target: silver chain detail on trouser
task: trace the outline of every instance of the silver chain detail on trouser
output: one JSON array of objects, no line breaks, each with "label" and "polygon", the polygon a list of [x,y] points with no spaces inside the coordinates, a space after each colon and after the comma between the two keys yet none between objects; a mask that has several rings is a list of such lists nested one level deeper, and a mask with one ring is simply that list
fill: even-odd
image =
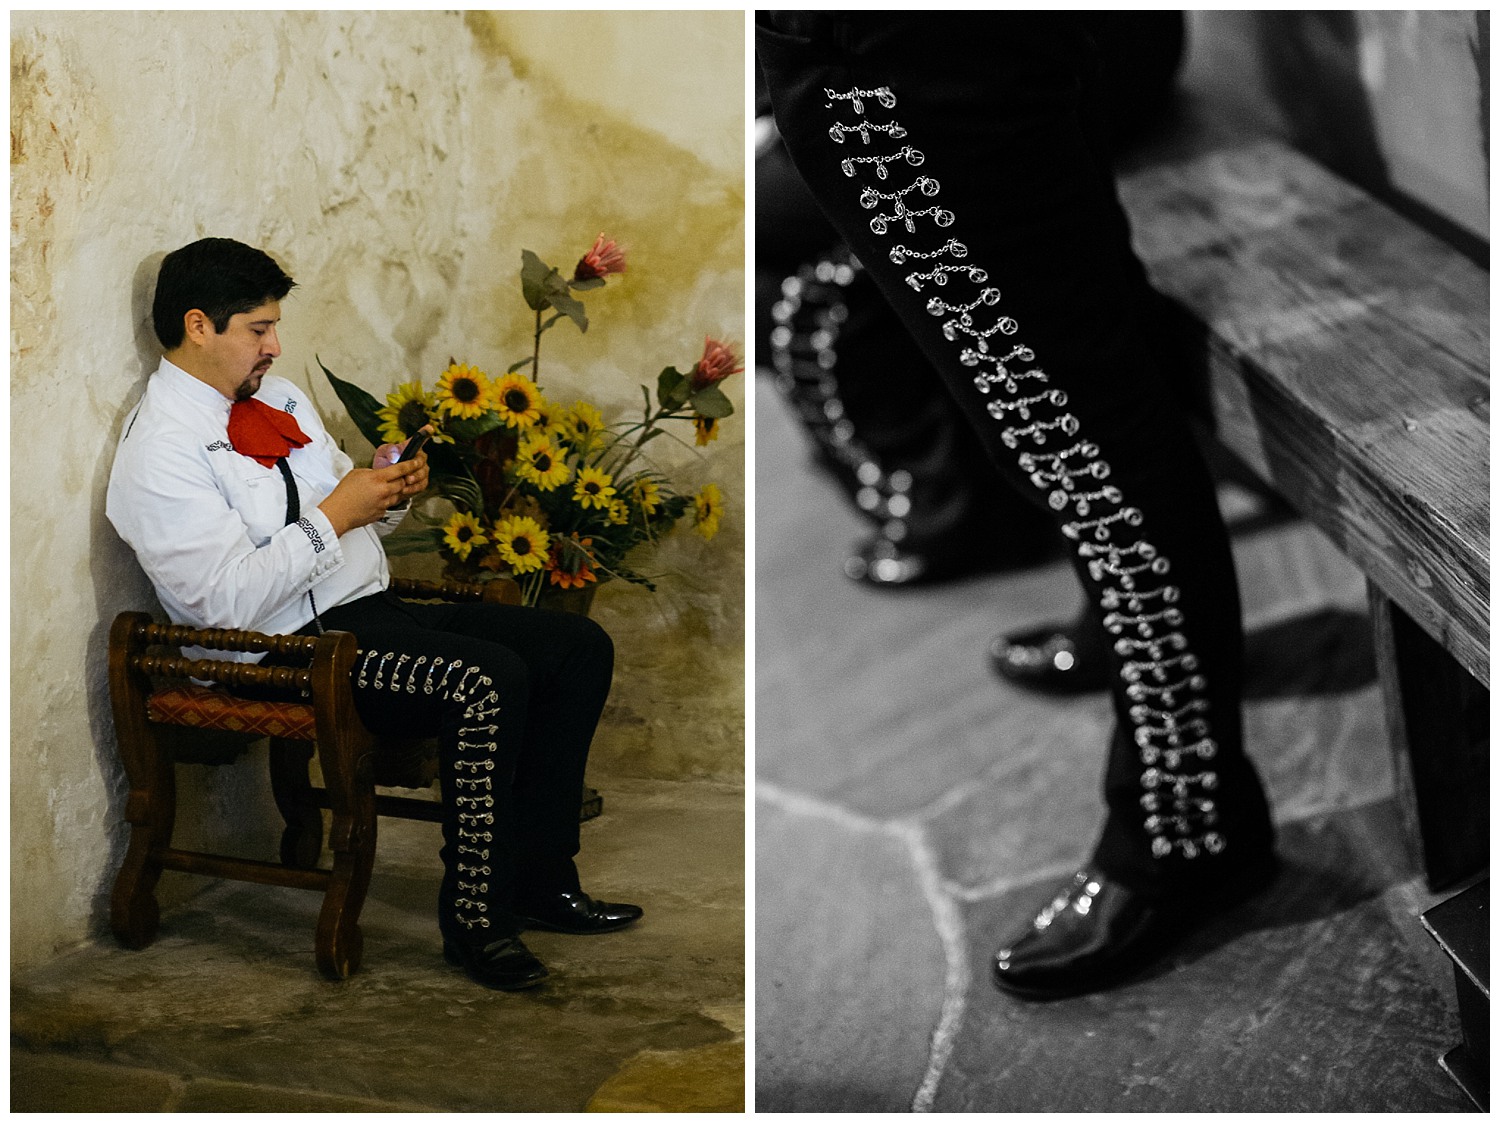
[{"label": "silver chain detail on trouser", "polygon": [[451,780],[457,830],[454,921],[468,929],[491,927],[489,894],[497,872],[491,860],[496,835],[494,773],[498,747],[495,736],[499,727],[491,720],[500,711],[492,680],[476,665],[465,665],[463,660],[370,651],[362,653],[355,671],[357,687],[397,693],[439,695],[443,700],[465,706],[462,725],[458,728]]},{"label": "silver chain detail on trouser", "polygon": [[839,395],[836,348],[850,312],[842,294],[863,268],[852,256],[835,252],[803,267],[782,282],[782,297],[771,308],[775,324],[769,340],[776,387],[794,406],[804,426],[829,457],[850,469],[859,485],[854,496],[856,506],[881,523],[882,536],[892,542],[902,542],[908,534],[906,519],[912,510],[913,474],[904,468],[887,469],[859,435]]},{"label": "silver chain detail on trouser", "polygon": [[[876,154],[877,138],[905,139],[908,132],[898,123],[859,122],[833,124],[828,133],[834,144],[851,146],[862,155],[839,158],[842,174],[855,180],[872,167],[881,189],[866,184],[859,189],[859,206],[878,212],[868,222],[874,234],[929,235],[934,245],[914,248],[899,241],[888,250],[893,264],[916,263],[904,280],[915,291],[930,292],[926,310],[940,319],[942,336],[958,348],[957,361],[975,371],[975,391],[989,398],[986,411],[1003,427],[1000,437],[1032,484],[1045,493],[1050,507],[1069,516],[1062,528],[1086,563],[1122,666],[1134,742],[1142,765],[1140,802],[1153,856],[1163,858],[1176,853],[1188,858],[1224,850],[1214,796],[1219,776],[1206,766],[1218,752],[1208,716],[1207,682],[1184,634],[1179,587],[1165,582],[1171,563],[1146,537],[1144,516],[1109,479],[1112,472],[1098,445],[1086,439],[1062,389],[1053,387],[1031,348],[1013,340],[1021,325],[997,311],[1002,296],[981,266],[967,262],[968,247],[947,232],[958,216],[937,204],[911,209],[909,197],[936,198],[941,186],[930,174],[917,175],[907,187],[890,190],[891,172],[923,167],[927,157],[909,142],[889,155]],[[843,102],[862,118],[869,98],[890,111],[898,100],[887,86],[873,90],[825,91],[835,113]]]}]

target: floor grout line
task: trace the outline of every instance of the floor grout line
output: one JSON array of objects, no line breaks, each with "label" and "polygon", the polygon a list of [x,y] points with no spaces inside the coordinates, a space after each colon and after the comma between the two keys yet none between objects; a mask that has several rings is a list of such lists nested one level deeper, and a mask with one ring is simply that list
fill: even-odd
[{"label": "floor grout line", "polygon": [[835,823],[856,830],[878,833],[899,841],[906,851],[931,912],[931,920],[943,951],[945,963],[943,995],[938,1022],[932,1033],[927,1068],[911,1102],[913,1112],[932,1112],[935,1096],[963,1020],[970,981],[961,913],[956,900],[948,893],[934,850],[928,845],[923,820],[912,817],[886,822],[858,815],[841,806],[800,793],[791,792],[764,782],[756,783],[756,795],[782,810]]},{"label": "floor grout line", "polygon": [[932,1035],[927,1069],[912,1101],[913,1112],[930,1112],[964,1018],[970,980],[961,913],[956,903],[944,890],[945,883],[921,823],[892,824],[892,832],[905,843],[932,913],[932,921],[941,943],[946,961],[943,998],[938,1023]]},{"label": "floor grout line", "polygon": [[755,788],[756,796],[787,812],[834,822],[856,830],[890,833],[891,825],[883,821],[859,814],[839,804],[803,793],[791,791],[763,781],[757,781]]}]

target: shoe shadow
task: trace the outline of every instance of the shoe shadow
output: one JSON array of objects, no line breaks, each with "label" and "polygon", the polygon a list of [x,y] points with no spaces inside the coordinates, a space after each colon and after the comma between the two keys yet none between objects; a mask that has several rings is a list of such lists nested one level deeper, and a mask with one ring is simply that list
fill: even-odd
[{"label": "shoe shadow", "polygon": [[1255,700],[1350,693],[1375,681],[1377,675],[1371,623],[1365,614],[1330,607],[1247,633],[1245,644],[1245,698]]},{"label": "shoe shadow", "polygon": [[1384,892],[1414,875],[1398,839],[1389,838],[1389,828],[1398,816],[1392,800],[1281,827],[1277,850],[1281,868],[1269,886],[1253,897],[1202,923],[1166,956],[1136,977],[1139,981],[1160,978],[1256,932],[1301,928],[1332,919],[1380,897]]}]

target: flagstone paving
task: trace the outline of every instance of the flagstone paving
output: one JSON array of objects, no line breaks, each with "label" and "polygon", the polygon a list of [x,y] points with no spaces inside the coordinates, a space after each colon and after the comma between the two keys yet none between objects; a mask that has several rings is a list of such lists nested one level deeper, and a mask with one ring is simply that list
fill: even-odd
[{"label": "flagstone paving", "polygon": [[843,578],[840,560],[861,527],[829,483],[810,469],[803,440],[763,378],[757,398],[755,1090],[758,1111],[1463,1111],[1469,1104],[1437,1062],[1460,1038],[1449,966],[1417,919],[1434,902],[1402,846],[1360,577],[1317,532],[1297,521],[1239,529],[1235,549],[1249,627],[1248,743],[1276,804],[1284,869],[1272,889],[1187,941],[1159,968],[1115,992],[1046,1004],[1020,1004],[992,987],[987,961],[1004,934],[1025,923],[1092,847],[1109,710],[1103,695],[1072,701],[1031,696],[995,679],[983,656],[990,635],[1072,615],[1078,593],[1064,564],[921,591],[870,591]]},{"label": "flagstone paving", "polygon": [[441,872],[436,825],[383,819],[371,893],[362,915],[365,963],[343,983],[326,982],[315,970],[312,945],[318,902],[316,894],[241,883],[215,883],[164,914],[158,942],[140,951],[123,950],[107,938],[83,944],[45,965],[12,975],[11,1107],[13,1111],[425,1111],[742,1110],[744,1103],[744,792],[736,786],[602,777],[590,780],[604,795],[604,815],[584,824],[583,882],[604,897],[641,902],[648,915],[631,929],[594,938],[535,932],[526,941],[553,973],[544,987],[512,994],[484,990],[444,963],[432,913]]}]

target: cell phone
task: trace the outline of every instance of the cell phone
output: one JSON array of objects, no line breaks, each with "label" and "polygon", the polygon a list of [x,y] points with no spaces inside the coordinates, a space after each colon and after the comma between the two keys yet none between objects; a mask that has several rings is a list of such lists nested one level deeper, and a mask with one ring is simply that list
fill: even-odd
[{"label": "cell phone", "polygon": [[410,438],[397,463],[405,462],[412,459],[421,451],[431,438],[431,432],[421,431]]}]

